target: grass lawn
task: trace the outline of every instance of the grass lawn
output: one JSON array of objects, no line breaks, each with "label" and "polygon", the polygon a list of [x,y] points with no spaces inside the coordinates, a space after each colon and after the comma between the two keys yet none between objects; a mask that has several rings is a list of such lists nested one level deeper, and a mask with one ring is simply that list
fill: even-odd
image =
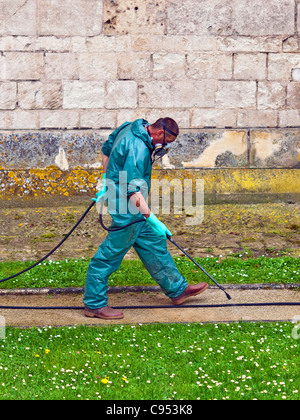
[{"label": "grass lawn", "polygon": [[75,327],[20,329],[7,327],[5,340],[0,340],[0,400],[50,399],[133,400],[200,400],[216,399],[245,400],[250,399],[299,400],[300,376],[300,361],[299,342],[293,332],[293,323],[235,323],[231,324],[167,324],[94,327],[79,326]]},{"label": "grass lawn", "polygon": [[[56,328],[52,327],[26,329],[6,328],[6,339],[0,339],[0,400],[55,399],[76,400],[80,399],[103,400],[206,400],[211,399],[250,400],[254,399],[283,400],[299,400],[300,374],[299,330],[291,323],[277,323],[164,324],[94,327],[81,326]],[[214,258],[196,259],[219,283],[299,283],[300,259],[285,256],[277,258],[248,258],[244,255],[220,259]],[[15,279],[1,284],[1,288],[46,287],[83,287],[89,260],[46,261],[32,270]],[[156,285],[138,260],[124,260],[119,270],[110,277],[109,286],[144,285]],[[191,284],[208,279],[188,258],[175,258],[176,265]],[[32,262],[6,262],[0,264],[0,279],[31,266]]]},{"label": "grass lawn", "polygon": [[[194,259],[220,283],[230,283],[234,284],[247,283],[298,283],[300,278],[300,259],[287,256],[275,258],[264,257],[254,258],[247,258],[243,255],[240,257],[228,257],[220,259],[214,257],[200,258]],[[84,287],[89,260],[85,259],[70,259],[59,261],[45,261],[40,265],[16,278],[0,284],[0,288],[47,287]],[[119,270],[112,275],[109,280],[109,286],[135,286],[156,285],[144,267],[140,260],[123,260]],[[187,279],[189,283],[195,283],[205,281],[211,282],[204,273],[187,258],[183,257],[176,257],[175,261],[179,270]],[[0,280],[16,273],[30,266],[34,262],[27,261],[23,262],[0,262]]]}]

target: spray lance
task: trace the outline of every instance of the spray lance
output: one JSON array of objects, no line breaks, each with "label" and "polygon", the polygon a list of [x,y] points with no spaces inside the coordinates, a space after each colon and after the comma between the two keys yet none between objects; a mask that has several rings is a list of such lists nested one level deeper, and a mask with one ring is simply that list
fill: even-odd
[{"label": "spray lance", "polygon": [[225,294],[228,300],[229,300],[233,299],[231,297],[225,290],[210,274],[206,272],[206,270],[197,263],[183,248],[179,245],[168,235],[167,234],[167,239],[185,254],[197,267],[201,269],[203,273],[207,275]]}]

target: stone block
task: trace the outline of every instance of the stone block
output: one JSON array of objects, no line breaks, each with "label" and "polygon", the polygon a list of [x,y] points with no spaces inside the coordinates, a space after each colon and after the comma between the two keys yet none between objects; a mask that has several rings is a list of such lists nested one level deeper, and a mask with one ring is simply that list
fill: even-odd
[{"label": "stone block", "polygon": [[117,123],[116,127],[117,127],[121,126],[124,122],[129,121],[134,121],[141,118],[148,120],[147,113],[149,110],[142,109],[139,107],[140,108],[128,109],[119,109],[117,112]]},{"label": "stone block", "polygon": [[227,36],[235,35],[248,36],[285,35],[294,34],[294,0],[269,0],[263,3],[259,0],[253,0],[250,2],[247,0],[202,0],[196,1],[192,0],[178,1],[173,0],[169,3],[167,11],[168,16],[167,25],[167,30],[169,34],[189,34]]},{"label": "stone block", "polygon": [[270,53],[268,61],[268,80],[285,80],[290,81],[291,79],[292,69],[300,67],[300,55],[291,53],[287,54],[276,54]]},{"label": "stone block", "polygon": [[71,51],[72,49],[72,39],[71,37],[67,37],[61,36],[63,37],[51,36],[42,36],[36,38],[35,41],[34,47],[36,52],[42,51],[48,53],[67,53]]},{"label": "stone block", "polygon": [[146,82],[139,85],[139,106],[146,108],[182,108],[205,107],[215,107],[215,94],[217,85],[215,81],[212,80],[198,81],[185,80],[187,81],[158,81]]},{"label": "stone block", "polygon": [[36,0],[26,0],[28,1],[20,0],[0,0],[0,36],[7,35],[11,35],[15,36],[17,35],[34,36],[36,32]]},{"label": "stone block", "polygon": [[42,110],[39,112],[40,124],[40,128],[43,129],[47,128],[52,129],[68,129],[79,128],[79,112],[74,110],[50,110],[52,111],[46,110]]},{"label": "stone block", "polygon": [[28,130],[37,129],[38,127],[38,113],[34,111],[30,111],[18,109],[15,110],[7,112],[6,123],[6,129],[13,130]]},{"label": "stone block", "polygon": [[14,82],[0,82],[0,109],[13,109],[16,107],[17,97],[17,84]]},{"label": "stone block", "polygon": [[247,127],[251,128],[256,127],[266,127],[268,128],[277,127],[277,112],[272,110],[240,110],[238,113],[237,126],[245,128]]},{"label": "stone block", "polygon": [[117,77],[118,66],[117,65],[117,53],[93,53],[83,53],[79,54],[79,72],[81,80],[115,80]]},{"label": "stone block", "polygon": [[159,2],[154,2],[151,0],[104,0],[104,9],[103,13],[104,29],[104,35],[137,34],[164,34],[165,30],[165,23],[166,13],[165,15],[166,0],[162,0]]},{"label": "stone block", "polygon": [[268,53],[273,52],[282,52],[282,37],[258,37],[244,36],[242,37],[218,37],[217,40],[218,50],[226,52],[235,52],[239,53],[244,52],[264,52]]},{"label": "stone block", "polygon": [[292,80],[295,82],[300,82],[300,68],[294,68],[296,69],[292,69]]},{"label": "stone block", "polygon": [[2,78],[8,80],[38,80],[42,78],[44,73],[44,58],[42,53],[20,52],[6,52],[1,58],[0,63],[1,67],[0,73],[2,74]]},{"label": "stone block", "polygon": [[0,36],[0,51],[3,52],[16,51],[29,52],[33,52],[36,50],[35,47],[35,37],[31,36]]},{"label": "stone block", "polygon": [[62,86],[60,82],[43,83],[38,81],[32,82],[19,82],[18,87],[18,104],[20,108],[25,109],[58,109],[62,107],[63,101],[62,90]]},{"label": "stone block", "polygon": [[132,40],[132,50],[137,52],[176,53],[199,52],[211,52],[217,50],[217,41],[215,37],[205,36],[196,36],[192,35],[188,36],[172,35],[153,35],[150,37],[146,34],[137,34],[131,36]]},{"label": "stone block", "polygon": [[263,109],[281,109],[285,108],[286,92],[286,88],[284,84],[277,82],[259,82],[258,85],[258,95],[257,93],[258,108]]},{"label": "stone block", "polygon": [[205,109],[195,109],[192,111],[191,124],[191,128],[204,128],[208,127],[213,128],[217,128],[236,127],[236,113],[232,110],[227,110]]},{"label": "stone block", "polygon": [[105,83],[100,81],[72,81],[68,82],[63,82],[63,109],[82,108],[103,108],[104,106]]},{"label": "stone block", "polygon": [[114,129],[116,126],[116,111],[100,110],[82,110],[80,114],[80,128],[90,128],[94,129],[105,128],[109,128]]},{"label": "stone block", "polygon": [[188,54],[187,59],[187,73],[190,78],[197,79],[232,79],[232,66],[233,60],[231,54],[219,54],[203,53],[201,54]]},{"label": "stone block", "polygon": [[299,37],[295,36],[294,37],[290,37],[286,39],[283,40],[282,45],[283,52],[288,53],[295,52],[299,52],[300,50]]},{"label": "stone block", "polygon": [[287,88],[287,106],[292,109],[300,109],[300,83],[290,83]]},{"label": "stone block", "polygon": [[64,53],[46,53],[45,58],[45,75],[47,80],[75,80],[79,78],[79,70],[78,59],[76,54]]},{"label": "stone block", "polygon": [[235,108],[247,108],[256,107],[256,81],[219,81],[216,96],[216,103],[218,108],[226,108],[230,109]]},{"label": "stone block", "polygon": [[234,78],[241,80],[266,80],[266,73],[267,55],[263,53],[253,54],[243,54],[239,53],[234,56]]},{"label": "stone block", "polygon": [[180,81],[174,83],[173,88],[173,94],[171,93],[174,108],[180,108],[184,107],[188,108],[201,107],[211,107],[215,106],[215,97],[217,86],[217,82],[213,80],[193,81],[188,80],[180,82]]},{"label": "stone block", "polygon": [[107,91],[105,97],[105,107],[108,109],[131,108],[137,108],[137,85],[135,81],[117,81],[113,82],[107,82]]},{"label": "stone block", "polygon": [[72,52],[76,53],[93,52],[103,53],[106,52],[122,52],[130,50],[131,46],[131,39],[129,35],[119,36],[106,36],[102,34],[98,36],[90,37],[86,38],[79,36],[72,37],[71,42],[72,46],[71,47]]},{"label": "stone block", "polygon": [[199,132],[185,134],[181,134],[176,142],[175,147],[172,147],[168,155],[171,164],[173,164],[177,167],[192,168],[232,167],[242,167],[247,166],[247,131],[213,130],[208,132],[203,131]]},{"label": "stone block", "polygon": [[282,127],[299,127],[300,125],[300,111],[298,110],[283,110],[279,112],[279,126]]},{"label": "stone block", "polygon": [[182,79],[186,78],[186,70],[185,72],[186,65],[185,54],[163,53],[159,54],[155,53],[157,54],[153,54],[153,79],[165,80],[172,79],[170,80]]},{"label": "stone block", "polygon": [[124,52],[117,55],[118,71],[118,79],[123,80],[148,80],[152,78],[152,63],[151,54],[139,53]]},{"label": "stone block", "polygon": [[250,138],[250,160],[251,166],[257,167],[274,168],[278,168],[299,167],[299,154],[300,150],[299,145],[299,141],[300,131],[298,130],[289,131],[289,132],[277,130],[265,131],[251,131]]},{"label": "stone block", "polygon": [[6,129],[6,112],[4,111],[0,111],[0,129]]},{"label": "stone block", "polygon": [[94,0],[39,0],[38,15],[38,34],[44,36],[46,35],[51,36],[95,36],[100,34],[102,30],[102,9],[103,11],[102,1]]}]

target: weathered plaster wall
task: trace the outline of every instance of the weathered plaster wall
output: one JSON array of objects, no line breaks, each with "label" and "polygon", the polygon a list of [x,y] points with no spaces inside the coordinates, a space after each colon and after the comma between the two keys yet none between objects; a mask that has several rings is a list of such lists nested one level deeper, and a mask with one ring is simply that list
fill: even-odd
[{"label": "weathered plaster wall", "polygon": [[[293,170],[293,178],[299,186],[300,144],[300,0],[269,0],[267,2],[240,0],[81,0],[0,0],[0,189],[5,197],[7,193],[33,195],[38,194],[30,180],[39,170],[42,177],[59,172],[67,178],[75,169],[89,174],[77,184],[95,185],[88,180],[100,166],[100,147],[110,131],[126,120],[145,118],[151,122],[162,116],[170,116],[177,120],[181,129],[181,136],[163,162],[163,168],[186,170],[207,168],[268,169]],[[52,185],[48,193],[71,194],[70,180],[59,189]],[[18,189],[18,176],[22,170],[32,189]],[[295,190],[294,183],[286,183],[286,188]],[[283,187],[278,178],[278,192]]]},{"label": "weathered plaster wall", "polygon": [[[184,179],[204,179],[205,193],[210,203],[222,200],[245,201],[249,202],[270,200],[272,194],[276,199],[281,195],[285,199],[300,200],[299,147],[299,130],[282,131],[248,130],[184,130],[162,163],[154,165],[153,179],[179,179],[182,183]],[[57,197],[61,199],[71,199],[75,196],[93,196],[101,173],[101,148],[110,131],[67,131],[47,133],[8,133],[0,139],[0,198],[6,205],[15,204],[17,199],[38,200],[43,204],[48,200]]]}]

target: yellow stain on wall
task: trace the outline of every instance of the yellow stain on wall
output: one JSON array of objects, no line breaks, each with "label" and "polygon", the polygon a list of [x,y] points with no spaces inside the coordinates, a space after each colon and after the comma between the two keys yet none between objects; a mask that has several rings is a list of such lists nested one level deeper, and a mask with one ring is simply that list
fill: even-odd
[{"label": "yellow stain on wall", "polygon": [[[273,194],[300,193],[300,169],[248,169],[244,168],[214,169],[183,169],[169,170],[153,169],[152,179],[171,181],[178,180],[183,184],[186,179],[195,180],[200,179],[204,180],[205,193],[210,194]],[[63,171],[53,165],[44,169],[14,170],[0,169],[0,199],[23,198],[43,198],[56,196],[95,195],[97,182],[102,176],[102,170],[88,170],[78,167],[67,171]]]}]

